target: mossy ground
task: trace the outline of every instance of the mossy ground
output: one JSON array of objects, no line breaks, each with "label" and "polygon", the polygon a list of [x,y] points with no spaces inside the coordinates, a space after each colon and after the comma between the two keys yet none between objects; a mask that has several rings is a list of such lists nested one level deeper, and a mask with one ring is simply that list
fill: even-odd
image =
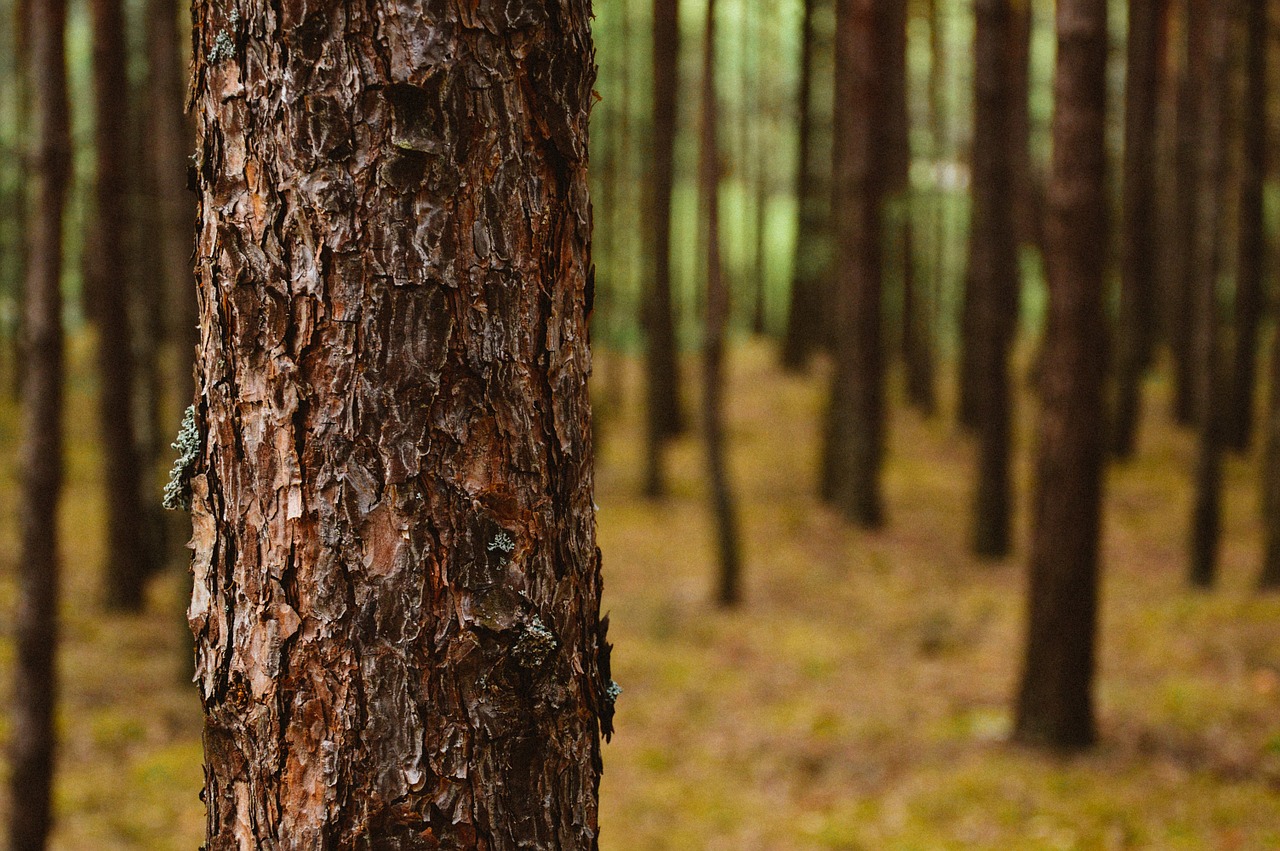
[{"label": "mossy ground", "polygon": [[[1201,849],[1280,848],[1280,599],[1252,593],[1260,546],[1253,459],[1230,462],[1221,588],[1209,594],[1187,591],[1183,556],[1193,441],[1165,424],[1162,386],[1155,382],[1139,458],[1109,475],[1098,702],[1103,740],[1089,754],[1057,759],[1006,744],[1022,627],[1031,402],[1022,394],[1019,547],[1007,561],[984,565],[967,556],[970,448],[945,417],[926,422],[895,404],[885,481],[890,526],[874,536],[847,527],[812,497],[824,379],[785,377],[763,344],[735,348],[730,393],[733,474],[741,494],[747,558],[745,603],[730,613],[712,607],[713,551],[705,509],[703,458],[695,433],[671,447],[671,498],[660,504],[639,499],[641,448],[636,364],[601,354],[597,377],[619,376],[629,402],[603,418],[597,496],[616,679],[622,684],[614,741],[606,747],[601,817],[605,849]],[[182,576],[165,577],[144,617],[106,617],[97,609],[102,511],[88,387],[81,378],[72,386],[65,561],[62,745],[56,850],[194,849],[203,831],[198,702],[182,675],[184,638],[178,610]],[[2,534],[0,697],[10,693],[14,545],[14,455],[7,451],[0,491]],[[10,404],[0,418],[3,446],[14,447],[15,417]]]}]

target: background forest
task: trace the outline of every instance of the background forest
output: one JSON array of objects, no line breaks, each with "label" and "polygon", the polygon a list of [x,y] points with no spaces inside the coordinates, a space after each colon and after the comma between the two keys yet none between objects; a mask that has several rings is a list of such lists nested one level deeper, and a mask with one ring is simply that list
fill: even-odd
[{"label": "background forest", "polygon": [[[1280,200],[1275,178],[1280,5],[1262,0],[1115,0],[1109,3],[1105,131],[1109,227],[1084,235],[1105,272],[1105,320],[1077,371],[1106,362],[1105,404],[1076,412],[1107,436],[1096,617],[1088,590],[1040,600],[1061,618],[1041,647],[1084,642],[1086,656],[1037,656],[1029,577],[1090,544],[1036,545],[1037,452],[1055,426],[1039,405],[1061,366],[1046,339],[1053,232],[1054,3],[1044,0],[899,0],[848,5],[875,11],[838,30],[835,0],[712,0],[604,0],[594,8],[598,99],[590,122],[596,304],[592,328],[598,526],[620,697],[601,790],[602,847],[619,849],[1280,848],[1280,378],[1273,238]],[[181,117],[189,22],[168,0],[70,2],[65,32],[72,152],[62,248],[66,370],[57,768],[52,849],[193,849],[202,839],[200,702],[190,683],[188,515],[160,508],[175,435],[192,391],[191,195],[185,190],[190,131]],[[32,221],[32,99],[23,22],[31,0],[0,0],[0,743],[13,747],[18,597],[24,279]],[[1063,725],[1033,725],[1036,676],[1045,670]],[[848,72],[865,53],[877,70],[868,86]],[[20,789],[0,806],[5,823],[24,804]],[[865,446],[831,439],[866,427]],[[874,386],[879,394],[842,398],[843,388]]]}]

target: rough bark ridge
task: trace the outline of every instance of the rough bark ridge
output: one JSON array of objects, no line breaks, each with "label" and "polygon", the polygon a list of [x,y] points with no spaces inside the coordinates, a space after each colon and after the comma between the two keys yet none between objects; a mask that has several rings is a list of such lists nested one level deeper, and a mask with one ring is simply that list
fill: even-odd
[{"label": "rough bark ridge", "polygon": [[1094,668],[1099,568],[1099,546],[1105,436],[1103,409],[1105,364],[1104,267],[1108,244],[1105,139],[1107,35],[1107,0],[1058,0],[1057,11],[1058,55],[1054,89],[1053,148],[1046,231],[1049,307],[1042,382],[1026,647],[1014,735],[1022,742],[1066,748],[1087,746],[1095,737],[1091,688]]},{"label": "rough bark ridge", "polygon": [[594,532],[586,322],[592,305],[586,123],[594,78],[588,0],[469,4],[444,0],[200,3],[196,3],[194,84],[200,224],[197,253],[201,332],[196,420],[201,447],[191,475],[194,590],[188,616],[197,640],[197,680],[205,711],[205,789],[208,849],[596,848],[600,732],[609,733],[613,706]]},{"label": "rough bark ridge", "polygon": [[27,228],[30,249],[25,284],[26,373],[22,400],[23,426],[18,593],[14,626],[15,652],[8,838],[11,849],[44,849],[50,827],[50,801],[55,757],[56,656],[58,637],[59,556],[57,542],[57,518],[62,479],[62,407],[63,347],[61,290],[63,211],[70,175],[71,155],[64,42],[66,8],[62,0],[29,3],[30,54],[35,146],[32,173],[33,217]]}]

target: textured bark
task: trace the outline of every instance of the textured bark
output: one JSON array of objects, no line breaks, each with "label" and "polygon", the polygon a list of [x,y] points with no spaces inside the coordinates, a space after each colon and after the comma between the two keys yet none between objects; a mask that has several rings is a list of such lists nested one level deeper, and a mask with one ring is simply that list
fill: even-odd
[{"label": "textured bark", "polygon": [[1222,454],[1227,418],[1225,409],[1231,398],[1223,376],[1223,342],[1218,315],[1221,229],[1211,224],[1220,222],[1228,170],[1226,151],[1226,108],[1229,80],[1230,11],[1216,5],[1207,8],[1202,19],[1206,27],[1209,67],[1199,82],[1199,115],[1203,123],[1196,189],[1201,226],[1196,232],[1193,304],[1196,318],[1194,349],[1196,376],[1197,421],[1199,437],[1195,476],[1195,494],[1189,546],[1190,582],[1197,587],[1211,587],[1215,581],[1221,522]]},{"label": "textured bark", "polygon": [[1263,192],[1267,169],[1267,58],[1268,20],[1266,4],[1259,0],[1243,3],[1245,39],[1245,90],[1240,129],[1242,144],[1240,185],[1235,313],[1235,340],[1225,438],[1228,448],[1243,452],[1251,445],[1254,424],[1259,332],[1265,301],[1263,280],[1266,255]]},{"label": "textured bark", "polygon": [[650,194],[647,205],[653,274],[646,292],[643,318],[647,339],[646,362],[646,495],[659,498],[664,493],[663,448],[667,441],[684,430],[684,419],[679,396],[679,371],[672,291],[670,252],[671,240],[671,204],[674,179],[674,149],[676,129],[676,101],[678,90],[679,38],[679,0],[653,0],[653,142],[647,183]]},{"label": "textured bark", "polygon": [[1180,425],[1192,425],[1197,407],[1195,389],[1195,364],[1193,346],[1195,327],[1193,298],[1196,263],[1197,226],[1200,221],[1198,180],[1201,137],[1200,99],[1197,95],[1200,76],[1194,73],[1192,57],[1207,56],[1204,40],[1205,21],[1203,11],[1205,0],[1181,0],[1181,54],[1178,68],[1176,122],[1175,130],[1176,144],[1172,195],[1176,204],[1173,239],[1167,244],[1171,256],[1168,301],[1168,334],[1173,363],[1173,419]]},{"label": "textured bark", "polygon": [[707,455],[711,513],[715,519],[719,570],[716,598],[721,606],[732,606],[740,600],[740,550],[736,500],[729,480],[723,410],[725,334],[729,310],[729,289],[724,278],[720,244],[718,197],[720,178],[715,70],[715,0],[708,0],[703,48],[699,174],[699,199],[706,232],[706,323],[703,353],[703,424]]},{"label": "textured bark", "polygon": [[1009,552],[1012,508],[1010,466],[1012,401],[1009,377],[1009,356],[1016,324],[1019,290],[1018,238],[1013,205],[1008,202],[1015,190],[1015,155],[1009,143],[1016,91],[1008,65],[1012,18],[1011,0],[976,0],[975,13],[974,139],[972,148],[971,215],[967,298],[971,324],[965,342],[971,367],[973,422],[979,441],[978,465],[974,502],[973,551],[980,557],[1001,558]]},{"label": "textured bark", "polygon": [[816,132],[815,88],[816,42],[814,16],[819,0],[804,0],[803,10],[800,77],[798,93],[798,162],[796,191],[799,213],[786,331],[782,354],[783,367],[797,373],[805,369],[814,351],[822,344],[824,335],[823,296],[830,266],[825,227],[830,220],[830,194],[823,178],[823,159]]},{"label": "textured bark", "polygon": [[884,355],[882,343],[882,286],[881,247],[884,164],[878,160],[883,148],[879,136],[880,73],[882,66],[877,43],[876,3],[871,0],[837,0],[836,62],[835,177],[837,265],[836,274],[836,356],[824,451],[822,493],[848,520],[867,528],[877,528],[884,522],[880,480],[884,438]]},{"label": "textured bark", "polygon": [[1141,410],[1142,378],[1151,361],[1156,332],[1156,235],[1155,204],[1156,178],[1156,126],[1159,71],[1159,34],[1163,16],[1163,0],[1130,0],[1124,109],[1124,132],[1120,310],[1118,323],[1115,389],[1111,427],[1111,450],[1119,459],[1132,457]]},{"label": "textured bark", "polygon": [[1016,711],[1015,738],[1025,743],[1058,748],[1089,746],[1095,736],[1091,688],[1094,670],[1099,574],[1099,543],[1105,433],[1103,409],[1105,372],[1104,268],[1108,246],[1105,131],[1106,108],[1107,0],[1058,0],[1056,15],[1058,47],[1054,92],[1053,144],[1046,235],[1049,308],[1042,381],[1026,646]]},{"label": "textured bark", "polygon": [[29,248],[25,287],[26,369],[22,402],[20,550],[16,563],[18,591],[14,625],[15,651],[10,757],[8,842],[13,851],[41,851],[49,834],[56,737],[54,718],[57,695],[59,564],[57,521],[62,479],[62,418],[63,345],[61,292],[63,211],[70,174],[70,139],[64,42],[66,8],[62,0],[29,3],[27,10],[31,41],[29,51],[34,147],[32,167],[32,219],[28,226]]},{"label": "textured bark", "polygon": [[129,215],[127,165],[130,149],[127,130],[128,104],[123,8],[121,0],[93,0],[91,7],[93,27],[94,136],[96,171],[94,194],[96,213],[92,246],[87,259],[86,284],[98,331],[97,361],[100,384],[99,418],[104,454],[107,515],[107,546],[105,572],[105,600],[112,609],[137,610],[144,605],[145,580],[154,568],[155,552],[146,533],[145,513],[141,500],[141,466],[136,440],[137,431],[134,408],[135,366],[129,310]]},{"label": "textured bark", "polygon": [[401,2],[224,5],[196,3],[194,81],[200,226],[197,247],[201,340],[197,361],[196,461],[177,478],[189,482],[193,510],[194,590],[188,615],[197,641],[197,680],[205,714],[205,789],[208,849],[596,848],[600,734],[610,732],[613,704],[594,530],[587,321],[591,309],[590,210],[587,186],[587,118],[594,76],[586,0],[480,5]]}]

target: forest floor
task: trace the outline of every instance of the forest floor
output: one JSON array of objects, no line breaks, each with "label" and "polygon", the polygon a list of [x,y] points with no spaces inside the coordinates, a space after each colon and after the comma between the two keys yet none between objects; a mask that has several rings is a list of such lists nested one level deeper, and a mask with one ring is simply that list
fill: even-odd
[{"label": "forest floor", "polygon": [[[596,491],[616,678],[622,686],[614,739],[604,750],[603,849],[1280,849],[1280,599],[1251,592],[1261,554],[1254,463],[1233,459],[1227,470],[1225,541],[1220,588],[1209,594],[1187,591],[1183,554],[1193,441],[1166,424],[1163,386],[1155,382],[1139,457],[1109,475],[1098,687],[1101,743],[1089,754],[1058,759],[1007,744],[1023,620],[1031,412],[1028,393],[1021,401],[1018,548],[1006,562],[980,563],[967,556],[971,448],[945,416],[924,421],[898,404],[894,407],[885,480],[889,526],[877,535],[851,530],[812,496],[825,379],[785,377],[767,347],[753,343],[733,349],[730,393],[733,474],[741,496],[746,558],[745,601],[731,613],[712,606],[713,553],[696,431],[671,447],[671,498],[654,504],[640,498],[641,443],[636,363],[598,357],[599,377],[620,381],[630,401],[603,420]],[[183,677],[182,575],[164,577],[145,616],[113,617],[97,611],[103,510],[89,384],[79,371],[70,392],[65,568],[62,745],[57,796],[57,851],[189,850],[199,845],[203,829],[199,701]],[[13,452],[5,448],[0,493],[0,700],[10,695],[15,517]],[[0,446],[14,447],[16,415],[8,402],[0,418]],[[0,740],[9,737],[7,716],[0,713]]]}]

